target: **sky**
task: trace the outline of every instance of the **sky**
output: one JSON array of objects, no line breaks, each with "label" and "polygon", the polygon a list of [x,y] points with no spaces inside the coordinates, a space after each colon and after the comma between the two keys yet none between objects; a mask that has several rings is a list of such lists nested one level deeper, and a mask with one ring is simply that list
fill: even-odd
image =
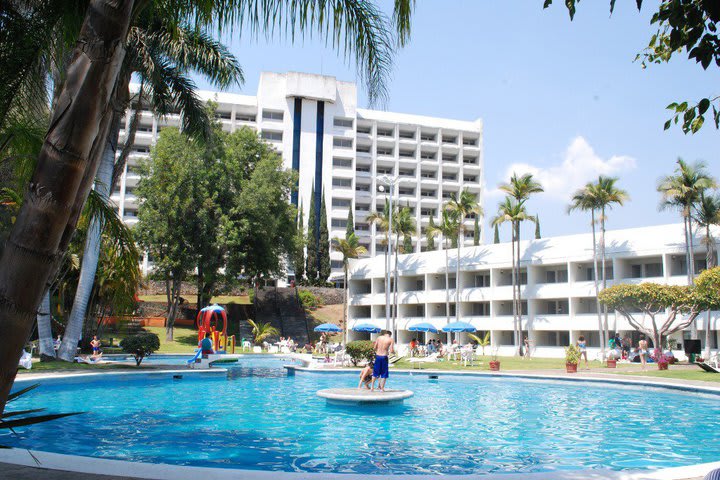
[{"label": "sky", "polygon": [[[609,212],[606,227],[610,229],[680,222],[678,211],[658,211],[660,199],[655,187],[661,177],[672,173],[678,156],[689,162],[706,161],[711,174],[720,179],[719,132],[709,118],[700,133],[686,136],[678,126],[664,132],[663,125],[671,113],[664,108],[673,101],[694,100],[718,94],[720,69],[704,70],[684,55],[677,55],[670,63],[643,67],[634,57],[645,48],[656,29],[649,22],[658,2],[647,0],[640,13],[633,2],[618,2],[612,17],[609,13],[609,0],[581,2],[572,23],[561,0],[544,11],[541,0],[484,1],[472,0],[418,0],[413,20],[410,43],[395,56],[386,110],[397,112],[465,120],[483,119],[485,179],[484,207],[486,219],[493,216],[502,197],[496,188],[514,172],[535,174],[546,190],[527,202],[529,213],[539,215],[543,237],[590,231],[589,213],[565,214],[572,193],[601,174],[619,177],[618,186],[630,193],[630,202]],[[246,84],[228,91],[255,95],[260,71],[320,73],[348,81],[358,81],[356,68],[318,37],[295,40],[225,36],[223,40],[243,66]],[[365,91],[358,83],[359,107],[368,107]],[[523,226],[522,238],[531,238],[535,226]],[[501,229],[501,240],[509,240],[509,228]],[[390,13],[391,1],[381,0],[380,5]],[[493,239],[486,220],[485,241]],[[198,88],[213,88],[197,78]]]}]

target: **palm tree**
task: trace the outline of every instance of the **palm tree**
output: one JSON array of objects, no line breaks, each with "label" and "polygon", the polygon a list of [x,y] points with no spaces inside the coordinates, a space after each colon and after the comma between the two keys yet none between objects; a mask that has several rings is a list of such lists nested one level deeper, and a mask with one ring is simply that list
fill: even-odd
[{"label": "palm tree", "polygon": [[[706,246],[706,268],[709,269],[715,265],[714,258],[714,246],[715,242],[710,229],[711,225],[720,225],[720,195],[708,195],[703,192],[700,196],[700,201],[695,207],[695,211],[693,217],[699,227],[705,227],[705,237],[703,240]],[[710,357],[710,322],[711,314],[709,310],[707,313],[705,329],[705,358]]]},{"label": "palm tree", "polygon": [[350,233],[345,239],[335,238],[332,241],[333,248],[343,255],[344,282],[343,313],[343,343],[347,346],[347,321],[348,299],[348,277],[349,259],[358,257],[366,253],[366,248],[360,244],[355,233]]},{"label": "palm tree", "polygon": [[254,344],[258,345],[262,343],[266,338],[279,335],[279,331],[274,327],[270,323],[256,322],[251,319],[248,319],[248,323],[251,325]]},{"label": "palm tree", "polygon": [[[618,188],[615,184],[619,179],[615,177],[611,177],[599,176],[598,181],[593,187],[600,215],[600,252],[601,264],[602,286],[603,291],[607,288],[606,267],[606,247],[605,236],[606,230],[605,226],[606,218],[606,210],[612,207],[613,203],[622,206],[629,198],[628,193],[624,190]],[[606,343],[609,338],[608,311],[607,306],[603,305],[604,321],[604,337]]]},{"label": "palm tree", "polygon": [[694,262],[693,239],[691,216],[693,208],[699,200],[702,192],[707,189],[717,187],[716,180],[709,175],[705,162],[699,161],[692,165],[678,158],[674,174],[662,178],[658,184],[657,190],[662,196],[661,208],[678,208],[683,218],[685,235],[688,285],[692,285],[694,277]]},{"label": "palm tree", "polygon": [[458,219],[457,228],[457,235],[458,239],[457,244],[456,277],[456,321],[460,321],[460,269],[461,247],[463,242],[465,227],[464,222],[466,217],[472,214],[479,215],[483,212],[477,201],[477,197],[467,189],[463,189],[457,196],[449,201],[445,208],[450,211],[455,213]]},{"label": "palm tree", "polygon": [[518,300],[520,287],[519,270],[519,247],[516,251],[516,245],[519,241],[514,225],[527,220],[534,221],[534,217],[528,214],[523,203],[519,202],[508,195],[500,205],[499,203],[497,216],[493,218],[491,222],[493,226],[498,226],[504,223],[510,223],[511,227],[511,240],[512,262],[511,274],[513,289],[513,307],[514,329],[514,339],[516,347],[516,354],[520,354],[522,319],[522,303]]},{"label": "palm tree", "polygon": [[[683,218],[686,250],[687,279],[688,285],[692,285],[694,280],[694,244],[691,214],[694,207],[700,199],[700,195],[704,190],[717,187],[716,180],[709,175],[705,162],[700,161],[690,164],[678,158],[674,174],[662,178],[658,184],[657,191],[662,194],[661,208],[675,208],[679,209]],[[692,338],[697,338],[697,324],[694,320],[691,325],[691,332]]]},{"label": "palm tree", "polygon": [[[515,199],[518,205],[522,207],[532,194],[543,192],[544,190],[540,183],[534,180],[533,175],[528,173],[518,177],[517,173],[513,172],[509,183],[499,185],[499,189]],[[518,218],[512,222],[512,229],[516,240],[515,244],[516,252],[516,276],[517,284],[513,287],[517,292],[516,297],[518,317],[518,324],[520,329],[522,322],[522,304],[520,282],[520,264],[521,260],[520,249],[520,223],[525,220],[536,221],[534,217],[525,213],[523,218]],[[522,341],[521,332],[519,329],[517,341]],[[521,345],[516,342],[518,355],[519,355]]]},{"label": "palm tree", "polygon": [[598,258],[596,236],[596,222],[595,217],[598,204],[598,200],[596,197],[597,191],[593,188],[593,184],[589,182],[581,189],[577,190],[573,196],[570,204],[567,208],[568,215],[575,210],[590,211],[591,215],[592,242],[593,246],[593,279],[595,294],[596,306],[596,310],[598,318],[598,331],[600,336],[601,350],[601,355],[605,357],[605,347],[608,341],[604,337],[604,332],[599,293]]},{"label": "palm tree", "polygon": [[[445,274],[446,296],[446,323],[450,323],[450,312],[449,308],[450,304],[449,268],[449,262],[448,253],[450,246],[458,231],[458,220],[456,212],[444,208],[442,211],[441,219],[438,225],[428,226],[427,232],[428,238],[433,238],[441,234],[444,245],[445,255]],[[456,278],[456,289],[458,287]]]},{"label": "palm tree", "polygon": [[[144,9],[157,8],[161,19],[173,14],[180,18],[191,17],[200,23],[211,24],[221,29],[240,22],[252,32],[291,32],[294,39],[295,33],[316,29],[331,40],[333,47],[354,58],[367,85],[371,102],[386,98],[387,91],[385,84],[395,46],[404,44],[408,38],[413,4],[412,0],[396,0],[392,25],[374,4],[359,0],[346,0],[339,2],[314,1],[310,4],[270,2],[173,2],[173,6],[158,2],[91,0],[82,20],[76,45],[70,53],[63,81],[58,83],[49,130],[40,153],[28,197],[36,201],[26,203],[20,211],[0,260],[0,289],[4,298],[2,304],[14,307],[0,309],[0,327],[4,341],[0,343],[0,412],[4,409],[16,372],[17,359],[31,330],[34,316],[48,280],[57,268],[55,260],[66,250],[91,186],[110,127],[112,116],[111,94],[118,80],[131,20],[138,18]],[[49,50],[52,39],[35,49],[37,59]],[[86,45],[112,45],[114,48],[97,49],[89,56]],[[13,53],[0,44],[4,59],[13,57]],[[9,71],[4,63],[0,63],[0,71]]]},{"label": "palm tree", "polygon": [[[406,240],[414,235],[416,231],[416,223],[408,206],[393,212],[393,228],[395,232],[395,260],[393,287],[393,325],[395,325],[395,319],[398,313],[398,274],[398,259],[400,247],[403,248],[403,253],[413,253],[410,251],[406,251],[400,244],[400,236],[402,235]],[[405,244],[409,243],[406,241]]]},{"label": "palm tree", "polygon": [[[121,76],[124,85],[118,85],[117,90],[125,93],[116,95],[118,105],[114,111],[114,118],[96,178],[95,190],[108,204],[111,188],[114,183],[115,172],[123,172],[135,131],[132,127],[128,133],[126,145],[115,166],[115,152],[120,129],[120,119],[129,104],[130,96],[127,92],[131,75],[138,74],[141,79],[141,86],[136,103],[136,113],[132,125],[137,128],[137,110],[141,109],[144,96],[150,97],[152,110],[160,116],[178,106],[182,114],[186,131],[191,134],[202,135],[207,133],[208,117],[206,110],[198,103],[193,82],[184,76],[190,70],[200,73],[222,89],[242,81],[242,72],[236,60],[223,45],[188,27],[144,22],[150,25],[133,26],[128,37],[127,53],[124,59]],[[100,253],[100,240],[103,224],[97,219],[93,219],[87,236],[78,286],[63,342],[58,352],[58,358],[73,362],[87,311]]]}]

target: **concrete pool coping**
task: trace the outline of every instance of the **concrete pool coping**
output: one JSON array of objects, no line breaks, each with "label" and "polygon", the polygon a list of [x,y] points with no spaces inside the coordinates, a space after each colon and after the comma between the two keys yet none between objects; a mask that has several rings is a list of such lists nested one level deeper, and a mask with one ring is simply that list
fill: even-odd
[{"label": "concrete pool coping", "polygon": [[[271,471],[232,469],[144,463],[60,454],[49,452],[10,448],[0,450],[0,462],[25,467],[29,473],[22,478],[34,478],[33,472],[39,473],[45,470],[70,472],[88,475],[88,480],[96,474],[130,479],[175,480],[196,480],[201,477],[205,480],[227,480],[241,478],[245,480],[267,480],[271,479],[288,480],[368,480],[368,477],[413,480],[425,480],[436,479],[439,475],[373,475],[336,473]],[[710,471],[720,468],[720,461],[714,462],[655,470],[612,471],[604,469],[508,474],[454,475],[449,477],[467,480],[519,480],[523,479],[540,480],[587,480],[599,479],[622,480],[699,480]],[[720,388],[704,385],[688,384],[642,379],[622,379],[615,375],[591,374],[570,377],[557,373],[463,372],[439,370],[404,370],[393,370],[393,373],[427,376],[505,377],[533,380],[621,384],[720,395]],[[17,381],[24,382],[43,379],[84,378],[110,375],[114,376],[139,375],[159,376],[172,374],[207,375],[215,376],[228,374],[225,368],[215,368],[207,370],[175,369],[147,371],[117,371],[27,374]],[[341,368],[331,369],[327,368],[317,369],[286,364],[288,372],[357,374],[357,369]]]}]

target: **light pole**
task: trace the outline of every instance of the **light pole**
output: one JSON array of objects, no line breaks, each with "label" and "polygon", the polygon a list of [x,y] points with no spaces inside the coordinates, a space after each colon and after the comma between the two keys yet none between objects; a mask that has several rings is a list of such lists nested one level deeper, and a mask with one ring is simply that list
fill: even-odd
[{"label": "light pole", "polygon": [[[385,186],[388,186],[389,207],[388,230],[388,254],[386,260],[387,265],[386,272],[386,328],[391,331],[394,337],[396,335],[395,328],[395,321],[397,314],[397,306],[396,301],[391,304],[390,297],[390,282],[392,265],[393,241],[393,197],[396,186],[404,180],[397,177],[391,177],[387,175],[383,175],[377,179],[382,184],[377,188],[381,192],[385,192]],[[394,272],[395,275],[393,288],[395,300],[397,299],[397,272]],[[393,308],[391,320],[390,311]]]}]

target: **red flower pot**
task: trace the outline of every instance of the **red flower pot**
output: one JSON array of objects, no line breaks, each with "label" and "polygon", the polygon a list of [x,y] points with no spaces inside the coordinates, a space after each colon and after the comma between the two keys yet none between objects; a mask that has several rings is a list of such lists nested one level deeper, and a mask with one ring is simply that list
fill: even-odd
[{"label": "red flower pot", "polygon": [[498,361],[490,361],[489,364],[490,370],[493,371],[500,371],[500,362]]},{"label": "red flower pot", "polygon": [[566,363],[566,372],[569,373],[577,373],[577,364],[573,363]]},{"label": "red flower pot", "polygon": [[617,360],[613,359],[608,359],[607,362],[607,368],[616,368]]},{"label": "red flower pot", "polygon": [[657,363],[659,371],[660,370],[668,370],[668,362],[659,362]]}]

